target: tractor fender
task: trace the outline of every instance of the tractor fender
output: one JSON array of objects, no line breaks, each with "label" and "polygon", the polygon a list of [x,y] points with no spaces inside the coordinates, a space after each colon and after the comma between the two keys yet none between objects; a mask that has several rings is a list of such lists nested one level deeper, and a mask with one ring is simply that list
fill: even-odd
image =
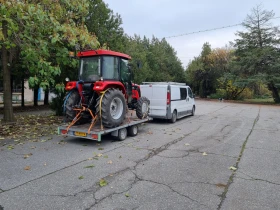
[{"label": "tractor fender", "polygon": [[106,90],[110,88],[117,88],[121,90],[124,95],[126,95],[126,91],[124,86],[121,82],[117,81],[98,81],[94,83],[94,85],[93,90],[98,93],[99,93]]}]

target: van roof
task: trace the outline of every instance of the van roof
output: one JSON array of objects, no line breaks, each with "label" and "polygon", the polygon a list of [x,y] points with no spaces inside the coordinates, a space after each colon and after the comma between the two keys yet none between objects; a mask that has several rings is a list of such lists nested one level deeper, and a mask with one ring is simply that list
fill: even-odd
[{"label": "van roof", "polygon": [[143,82],[143,84],[151,84],[166,85],[177,85],[186,86],[186,83],[182,83],[172,82]]}]

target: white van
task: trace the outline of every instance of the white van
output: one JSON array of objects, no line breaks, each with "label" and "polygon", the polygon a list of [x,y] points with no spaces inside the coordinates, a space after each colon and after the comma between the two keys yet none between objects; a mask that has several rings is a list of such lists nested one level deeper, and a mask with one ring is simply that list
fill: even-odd
[{"label": "white van", "polygon": [[140,86],[141,92],[141,96],[147,97],[150,101],[150,109],[149,116],[153,118],[169,119],[173,124],[178,119],[190,115],[194,115],[196,107],[195,106],[194,94],[192,92],[191,88],[184,83],[166,82],[145,82]]}]

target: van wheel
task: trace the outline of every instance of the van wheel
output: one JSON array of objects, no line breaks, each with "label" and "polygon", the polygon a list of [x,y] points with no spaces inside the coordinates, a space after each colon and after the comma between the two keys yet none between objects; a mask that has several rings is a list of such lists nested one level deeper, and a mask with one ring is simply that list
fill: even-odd
[{"label": "van wheel", "polygon": [[193,106],[191,116],[194,116],[195,114],[195,106]]},{"label": "van wheel", "polygon": [[172,114],[172,116],[170,120],[171,123],[175,123],[177,119],[177,112],[175,109]]}]

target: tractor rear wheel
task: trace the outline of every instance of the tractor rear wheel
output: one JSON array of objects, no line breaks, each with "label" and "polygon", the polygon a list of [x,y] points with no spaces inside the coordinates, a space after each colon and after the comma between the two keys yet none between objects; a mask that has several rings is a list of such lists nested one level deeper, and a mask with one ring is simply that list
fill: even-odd
[{"label": "tractor rear wheel", "polygon": [[67,94],[65,104],[65,120],[67,121],[71,121],[75,118],[76,114],[76,110],[75,112],[73,109],[74,106],[79,104],[80,102],[80,96],[78,92],[79,91],[75,89],[73,90]]},{"label": "tractor rear wheel", "polygon": [[140,119],[146,118],[148,116],[149,110],[149,106],[150,102],[148,98],[144,97],[140,97],[137,102],[136,113],[137,117]]},{"label": "tractor rear wheel", "polygon": [[102,122],[102,123],[105,127],[110,128],[119,126],[124,120],[126,112],[126,105],[125,98],[122,92],[118,89],[109,89],[104,93],[103,98],[101,94],[97,99],[96,108],[96,113],[99,117],[101,114]]}]

